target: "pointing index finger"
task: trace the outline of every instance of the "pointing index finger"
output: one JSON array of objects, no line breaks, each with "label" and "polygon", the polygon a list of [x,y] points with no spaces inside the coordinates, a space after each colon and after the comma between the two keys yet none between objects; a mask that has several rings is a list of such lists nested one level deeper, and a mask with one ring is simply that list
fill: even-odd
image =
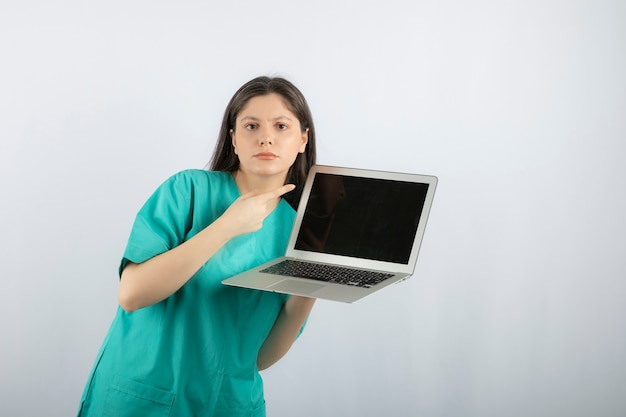
[{"label": "pointing index finger", "polygon": [[280,197],[281,196],[295,189],[297,187],[293,184],[286,184],[274,190],[267,193],[270,198]]}]

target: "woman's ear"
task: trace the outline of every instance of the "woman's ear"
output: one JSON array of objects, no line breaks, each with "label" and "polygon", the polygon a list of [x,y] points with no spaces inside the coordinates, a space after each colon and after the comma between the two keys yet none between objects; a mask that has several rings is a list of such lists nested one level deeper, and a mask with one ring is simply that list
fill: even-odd
[{"label": "woman's ear", "polygon": [[301,146],[299,150],[299,153],[304,153],[306,149],[306,146],[308,142],[309,132],[309,128],[307,128],[302,134],[302,142]]},{"label": "woman's ear", "polygon": [[231,129],[229,131],[231,139],[231,143],[233,147],[234,153],[237,154],[236,146],[235,141],[235,136],[234,131],[235,130]]}]

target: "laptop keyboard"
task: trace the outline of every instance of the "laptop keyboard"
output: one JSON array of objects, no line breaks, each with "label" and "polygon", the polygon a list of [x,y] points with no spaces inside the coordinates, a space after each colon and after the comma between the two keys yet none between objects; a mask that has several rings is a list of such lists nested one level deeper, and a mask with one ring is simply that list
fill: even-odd
[{"label": "laptop keyboard", "polygon": [[354,269],[343,267],[292,260],[285,260],[262,270],[260,272],[284,276],[289,276],[312,279],[327,282],[367,288],[369,288],[393,276],[394,274]]}]

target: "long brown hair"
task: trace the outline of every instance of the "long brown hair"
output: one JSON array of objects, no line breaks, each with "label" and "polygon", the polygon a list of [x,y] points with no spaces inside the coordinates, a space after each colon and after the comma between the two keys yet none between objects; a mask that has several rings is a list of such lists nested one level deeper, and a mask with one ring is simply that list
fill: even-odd
[{"label": "long brown hair", "polygon": [[230,131],[235,128],[236,119],[239,113],[251,98],[272,93],[280,95],[284,100],[289,110],[298,118],[303,134],[308,128],[308,142],[304,153],[298,154],[287,175],[286,182],[297,185],[296,192],[288,193],[294,195],[288,200],[293,200],[304,185],[309,169],[316,161],[316,150],[315,131],[312,116],[308,105],[302,93],[289,81],[280,77],[259,76],[246,83],[233,95],[225,111],[215,149],[210,162],[210,170],[232,172],[236,171],[239,167],[239,160],[233,149]]}]

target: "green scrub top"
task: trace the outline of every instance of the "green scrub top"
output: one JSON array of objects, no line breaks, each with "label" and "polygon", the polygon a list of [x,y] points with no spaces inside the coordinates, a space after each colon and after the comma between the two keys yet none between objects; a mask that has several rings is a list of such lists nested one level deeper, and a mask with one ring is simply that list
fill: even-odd
[{"label": "green scrub top", "polygon": [[[224,286],[221,280],[284,254],[295,215],[290,205],[282,199],[279,205],[265,220],[260,231],[235,237],[225,245],[180,289],[164,301],[131,313],[119,308],[97,357],[81,400],[80,416],[158,417],[225,416],[266,416],[262,381],[256,365],[257,354],[288,296],[274,293]],[[197,170],[186,170],[173,175],[159,187],[140,210],[134,223],[120,268],[120,274],[127,262],[140,263],[177,246],[208,226],[226,210],[240,194],[231,173]]]}]

